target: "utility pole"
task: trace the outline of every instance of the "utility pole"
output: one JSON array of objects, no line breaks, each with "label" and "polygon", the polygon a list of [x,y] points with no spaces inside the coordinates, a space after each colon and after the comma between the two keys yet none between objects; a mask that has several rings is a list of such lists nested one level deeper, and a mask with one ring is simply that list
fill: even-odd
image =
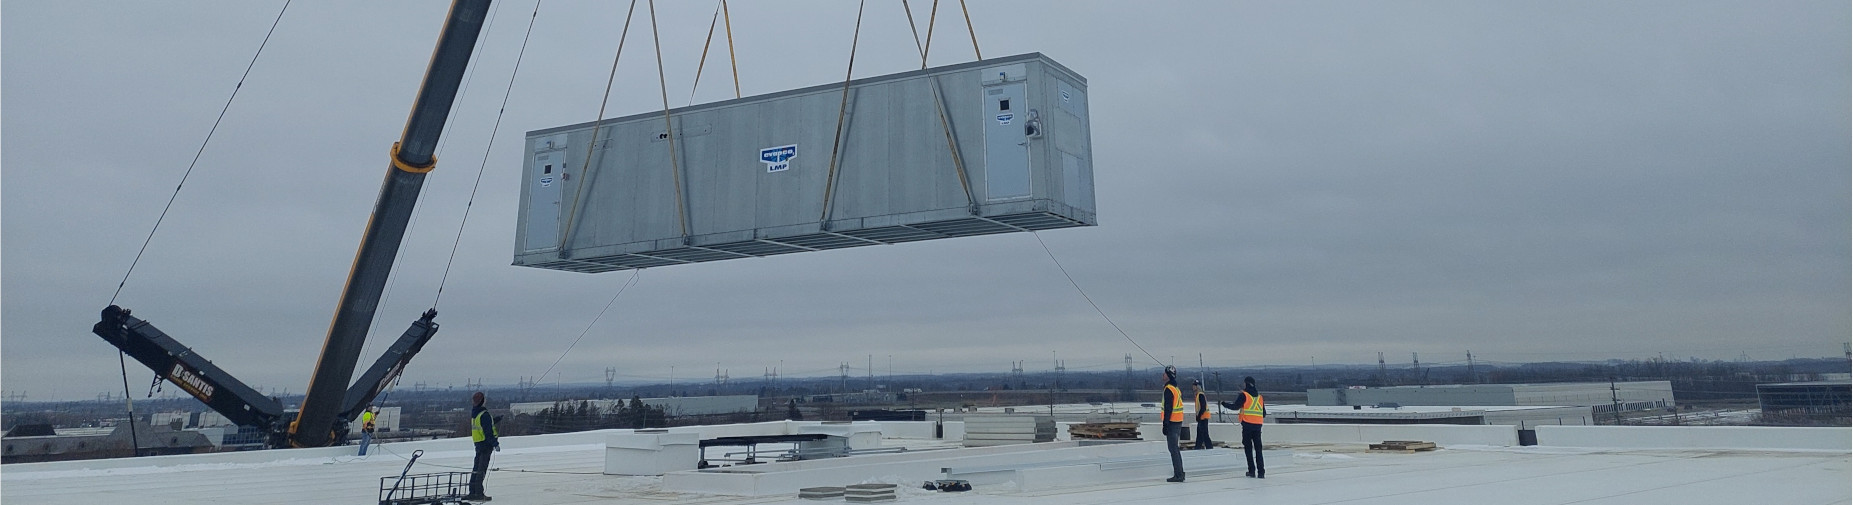
[{"label": "utility pole", "polygon": [[1133,375],[1133,359],[1129,353],[1124,355],[1125,376],[1122,391],[1122,401],[1130,401],[1134,399],[1134,393],[1135,385]]},{"label": "utility pole", "polygon": [[1623,421],[1621,406],[1618,395],[1618,389],[1616,385],[1616,378],[1612,375],[1610,379],[1611,393],[1615,422],[1616,425],[1621,425]]},{"label": "utility pole", "polygon": [[873,375],[872,354],[869,353],[867,365],[868,383],[869,385],[868,390],[876,390]]}]

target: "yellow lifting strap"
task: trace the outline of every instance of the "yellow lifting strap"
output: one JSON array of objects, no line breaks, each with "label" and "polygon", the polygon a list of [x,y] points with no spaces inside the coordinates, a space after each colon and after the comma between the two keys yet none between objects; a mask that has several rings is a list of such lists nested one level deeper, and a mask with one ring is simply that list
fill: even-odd
[{"label": "yellow lifting strap", "polygon": [[427,173],[435,169],[437,159],[434,154],[431,161],[423,166],[415,166],[407,163],[401,160],[398,155],[400,150],[400,142],[394,142],[390,152],[390,157],[394,168],[411,173],[422,174]]}]

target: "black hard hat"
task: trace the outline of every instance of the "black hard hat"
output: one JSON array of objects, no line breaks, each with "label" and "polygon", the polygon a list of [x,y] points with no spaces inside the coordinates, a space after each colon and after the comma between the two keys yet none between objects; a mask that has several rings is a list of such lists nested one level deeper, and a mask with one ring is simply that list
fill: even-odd
[{"label": "black hard hat", "polygon": [[1177,372],[1175,367],[1167,365],[1164,369],[1164,373],[1169,376],[1175,376]]},{"label": "black hard hat", "polygon": [[1202,380],[1200,379],[1193,379],[1192,381],[1192,385],[1194,386],[1198,386],[1202,385]]},{"label": "black hard hat", "polygon": [[1255,379],[1251,376],[1246,376],[1248,377],[1244,377],[1244,383],[1250,385],[1256,384],[1255,383]]}]

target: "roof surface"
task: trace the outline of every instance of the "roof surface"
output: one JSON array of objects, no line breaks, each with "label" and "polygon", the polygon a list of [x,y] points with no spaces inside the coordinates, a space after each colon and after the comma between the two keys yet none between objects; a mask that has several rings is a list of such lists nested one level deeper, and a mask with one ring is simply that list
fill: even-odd
[{"label": "roof surface", "polygon": [[[1173,505],[1223,504],[1246,500],[1285,504],[1416,504],[1490,502],[1502,505],[1636,503],[1761,503],[1778,496],[1783,504],[1853,504],[1849,450],[1736,450],[1687,448],[1511,447],[1456,445],[1419,453],[1372,453],[1360,444],[1270,443],[1270,450],[1288,450],[1292,456],[1273,460],[1266,479],[1249,479],[1234,471],[1196,475],[1181,485],[1153,479],[1122,479],[1026,492],[1011,483],[981,486],[967,493],[937,493],[918,489],[919,483],[877,478],[864,481],[899,484],[899,501],[925,503],[1018,504],[1113,504],[1162,502]],[[0,498],[10,503],[66,504],[131,503],[141,505],[212,503],[281,504],[312,503],[377,503],[381,478],[399,475],[413,450],[425,450],[412,473],[466,471],[473,455],[467,438],[376,445],[373,455],[356,458],[353,446],[0,466]],[[662,477],[603,475],[607,431],[504,438],[506,449],[494,455],[487,487],[496,504],[507,504],[814,503],[789,495],[749,497],[663,490]],[[889,438],[882,445],[922,449],[949,448],[957,441]],[[1769,428],[1738,428],[1752,434],[1777,433]]]}]

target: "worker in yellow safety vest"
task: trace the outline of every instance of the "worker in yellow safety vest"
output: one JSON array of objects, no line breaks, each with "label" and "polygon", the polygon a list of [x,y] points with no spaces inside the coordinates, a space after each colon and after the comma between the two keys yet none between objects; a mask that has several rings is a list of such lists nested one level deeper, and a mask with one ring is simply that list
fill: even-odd
[{"label": "worker in yellow safety vest", "polygon": [[362,435],[358,455],[365,456],[375,431],[375,420],[378,410],[378,406],[370,406],[361,416],[361,431]]},{"label": "worker in yellow safety vest", "polygon": [[1180,392],[1176,385],[1176,370],[1174,366],[1165,366],[1164,373],[1163,399],[1161,405],[1162,426],[1175,475],[1166,482],[1184,483],[1185,478],[1179,444],[1184,416]]},{"label": "worker in yellow safety vest", "polygon": [[1244,377],[1244,388],[1242,392],[1242,404],[1238,417],[1241,427],[1243,450],[1248,466],[1247,476],[1254,478],[1266,478],[1262,451],[1261,430],[1265,414],[1265,406],[1262,396],[1258,393],[1254,377]]},{"label": "worker in yellow safety vest", "polygon": [[1209,435],[1209,424],[1211,417],[1209,409],[1210,404],[1204,391],[1201,379],[1192,379],[1196,413],[1196,434],[1193,449],[1209,449],[1213,448],[1212,442]]},{"label": "worker in yellow safety vest", "polygon": [[473,393],[472,400],[473,406],[471,416],[471,436],[475,449],[475,458],[469,485],[469,494],[462,499],[466,501],[488,501],[492,499],[485,494],[484,483],[491,453],[500,449],[498,433],[495,420],[489,413],[485,406],[485,395],[480,391]]}]

